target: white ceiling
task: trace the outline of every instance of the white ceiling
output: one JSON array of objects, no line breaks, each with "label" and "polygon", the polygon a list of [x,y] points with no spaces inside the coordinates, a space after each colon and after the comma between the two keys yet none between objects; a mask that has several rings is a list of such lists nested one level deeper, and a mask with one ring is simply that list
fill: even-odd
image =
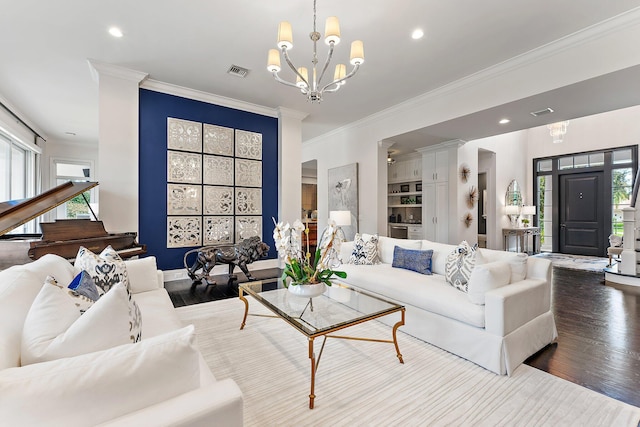
[{"label": "white ceiling", "polygon": [[[348,63],[350,41],[363,39],[366,59],[359,73],[337,94],[327,94],[322,104],[309,104],[297,90],[276,83],[266,70],[267,50],[274,47],[279,20],[290,20],[294,33],[293,61],[297,66],[310,65],[312,44],[307,37],[312,25],[312,0],[238,0],[230,1],[206,0],[94,0],[18,1],[2,0],[2,24],[0,28],[0,96],[50,138],[93,143],[97,141],[97,84],[90,76],[88,58],[148,73],[152,79],[274,108],[281,106],[309,113],[303,124],[304,141],[464,77],[640,6],[640,0],[590,1],[578,0],[489,0],[477,1],[447,0],[318,0],[318,28],[322,33],[326,16],[335,15],[340,18],[343,41],[336,49],[335,59]],[[527,113],[545,103],[553,105],[565,100],[567,119],[640,103],[619,75],[602,81],[557,93],[542,94],[540,99],[495,108],[510,114],[520,108]],[[547,123],[524,120],[498,130],[487,129],[484,112],[393,139],[398,146],[460,138],[465,139]],[[225,73],[232,63],[251,70],[245,80]],[[121,27],[126,36],[117,40],[106,32],[112,24]],[[624,75],[638,88],[640,69],[632,68]],[[420,41],[411,40],[410,33],[416,26],[424,29],[426,36]],[[594,91],[605,84],[609,89],[604,98]],[[325,44],[320,45],[320,60],[325,58]]]}]

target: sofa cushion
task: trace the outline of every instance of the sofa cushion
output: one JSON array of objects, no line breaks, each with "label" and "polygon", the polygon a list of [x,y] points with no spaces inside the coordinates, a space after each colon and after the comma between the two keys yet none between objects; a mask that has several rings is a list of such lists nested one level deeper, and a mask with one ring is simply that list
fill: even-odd
[{"label": "sofa cushion", "polygon": [[91,276],[84,270],[79,273],[76,276],[73,280],[68,286],[69,289],[76,292],[78,294],[84,296],[92,301],[96,301],[100,296],[97,287]]},{"label": "sofa cushion", "polygon": [[131,295],[139,307],[144,319],[142,326],[142,336],[144,340],[151,337],[165,333],[169,331],[177,329],[183,326],[176,313],[169,296],[165,288],[153,290]]},{"label": "sofa cushion", "polygon": [[431,261],[433,253],[433,250],[414,250],[406,249],[396,246],[394,252],[392,267],[397,268],[401,268],[417,272],[421,274],[430,275],[432,274],[431,269]]},{"label": "sofa cushion", "polygon": [[74,266],[89,273],[98,287],[101,294],[106,293],[112,287],[121,282],[128,288],[129,284],[128,276],[125,263],[114,249],[109,244],[98,256],[88,249],[81,246],[75,259]]},{"label": "sofa cushion", "polygon": [[467,292],[469,278],[475,265],[475,252],[477,245],[472,247],[467,241],[462,241],[447,257],[446,270],[445,275],[446,281],[460,291]]},{"label": "sofa cushion", "polygon": [[354,240],[353,250],[349,259],[349,264],[362,265],[372,265],[379,262],[378,255],[378,235],[370,235],[365,239],[360,233],[356,233]]},{"label": "sofa cushion", "polygon": [[342,269],[347,273],[347,278],[341,281],[361,289],[400,303],[409,305],[477,327],[483,328],[485,324],[485,306],[473,304],[465,293],[459,291],[447,283],[444,276],[435,274],[429,276],[418,274],[412,271],[394,268],[389,264],[382,263],[372,266],[365,267],[353,265],[343,265]]},{"label": "sofa cushion", "polygon": [[158,272],[156,259],[153,255],[148,257],[131,260],[125,260],[125,264],[129,282],[129,289],[134,294],[158,289],[163,287],[163,283],[158,283]]},{"label": "sofa cushion", "polygon": [[127,344],[99,352],[0,371],[0,418],[5,425],[46,425],[63,424],[67,426],[82,426],[99,424],[166,400],[199,387],[200,383],[199,354],[194,343],[194,329],[192,325],[172,332],[134,344]]},{"label": "sofa cushion", "polygon": [[67,290],[46,282],[32,304],[25,321],[22,338],[21,357],[23,365],[93,352],[140,340],[141,315],[135,302],[131,300],[129,292],[123,284],[119,283],[97,301],[82,316],[74,303],[67,294]]},{"label": "sofa cushion", "polygon": [[485,294],[486,292],[509,284],[511,273],[511,268],[508,261],[496,261],[489,263],[476,265],[472,271],[468,283],[468,293],[469,300],[475,304],[485,305]]},{"label": "sofa cushion", "polygon": [[513,283],[524,280],[526,277],[527,269],[527,265],[528,255],[520,253],[515,256],[509,258],[508,261],[510,266],[511,272],[510,283]]},{"label": "sofa cushion", "polygon": [[420,240],[399,239],[381,236],[379,238],[379,255],[381,263],[386,263],[390,265],[393,263],[393,258],[395,246],[401,247],[402,248],[418,250],[421,249],[422,241]]}]

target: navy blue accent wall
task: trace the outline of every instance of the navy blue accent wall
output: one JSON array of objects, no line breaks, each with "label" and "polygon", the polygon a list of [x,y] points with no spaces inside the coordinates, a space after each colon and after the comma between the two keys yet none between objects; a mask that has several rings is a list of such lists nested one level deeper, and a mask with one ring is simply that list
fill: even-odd
[{"label": "navy blue accent wall", "polygon": [[156,257],[158,266],[162,270],[178,269],[183,268],[183,254],[193,248],[167,248],[167,118],[170,117],[255,132],[262,133],[263,150],[262,181],[263,239],[270,247],[268,259],[277,257],[272,238],[273,225],[271,217],[277,218],[278,198],[278,123],[276,118],[261,115],[140,88],[139,102],[139,242],[147,245],[147,253]]}]

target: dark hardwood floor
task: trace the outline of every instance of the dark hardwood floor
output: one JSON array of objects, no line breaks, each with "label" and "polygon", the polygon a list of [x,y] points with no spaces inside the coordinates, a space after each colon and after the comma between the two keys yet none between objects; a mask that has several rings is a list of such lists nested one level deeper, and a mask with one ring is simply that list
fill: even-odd
[{"label": "dark hardwood floor", "polygon": [[[604,274],[592,272],[566,269],[554,267],[552,286],[552,306],[558,330],[557,342],[547,347],[528,359],[525,363],[559,377],[640,408],[640,290],[630,289],[618,289],[604,284]],[[165,284],[173,303],[177,307],[237,296],[237,284],[227,285],[228,275],[216,276],[218,284],[214,286],[197,285],[193,287],[190,280],[169,282]],[[277,278],[281,272],[277,269],[252,271],[257,279]],[[238,273],[238,280],[243,281],[247,280],[242,273]]]},{"label": "dark hardwood floor", "polygon": [[552,286],[552,309],[554,313],[558,332],[557,342],[549,346],[528,359],[525,363],[559,377],[640,408],[640,291],[632,288],[615,288],[604,284],[604,273],[565,269],[554,267]]}]

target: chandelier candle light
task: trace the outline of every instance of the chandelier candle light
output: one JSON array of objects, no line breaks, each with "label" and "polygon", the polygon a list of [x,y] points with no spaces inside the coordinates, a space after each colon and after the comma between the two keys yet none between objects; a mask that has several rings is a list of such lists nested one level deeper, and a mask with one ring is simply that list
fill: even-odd
[{"label": "chandelier candle light", "polygon": [[[352,70],[346,75],[346,64],[336,64],[333,81],[322,86],[322,80],[329,65],[336,45],[340,43],[340,31],[338,18],[333,16],[326,19],[324,42],[329,46],[329,52],[326,60],[319,74],[317,68],[318,63],[317,44],[322,35],[316,30],[316,0],[314,0],[313,9],[313,30],[309,36],[313,43],[313,50],[311,75],[306,67],[296,67],[292,62],[288,53],[293,47],[292,28],[290,22],[284,21],[279,24],[277,45],[279,50],[270,48],[268,55],[268,69],[277,81],[288,86],[299,88],[310,102],[321,102],[325,92],[337,92],[343,84],[357,72],[360,66],[364,61],[364,50],[362,41],[358,40],[351,42],[351,49],[350,62],[353,66]],[[281,70],[280,53],[296,77],[296,83],[289,82],[281,78],[278,74]]]}]

